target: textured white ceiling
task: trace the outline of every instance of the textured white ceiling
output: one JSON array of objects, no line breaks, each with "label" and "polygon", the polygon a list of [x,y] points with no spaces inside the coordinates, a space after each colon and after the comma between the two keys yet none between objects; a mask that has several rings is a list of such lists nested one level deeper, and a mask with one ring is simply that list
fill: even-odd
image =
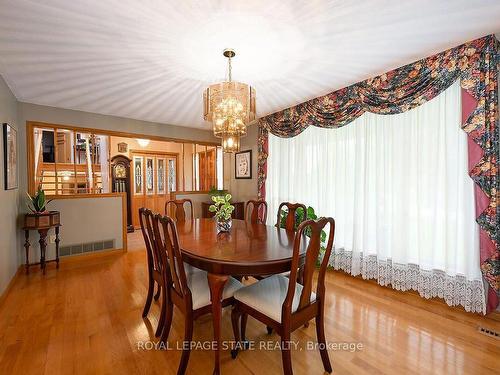
[{"label": "textured white ceiling", "polygon": [[285,108],[481,36],[500,31],[500,0],[340,0],[332,1],[310,0],[212,0],[199,1],[175,0],[44,0],[38,1],[16,0],[0,0],[0,71],[19,101],[193,127],[210,127],[202,119],[202,91],[207,85],[225,78],[226,61],[220,52],[227,47],[236,48],[237,55],[233,63],[233,79],[252,84],[257,90],[258,115],[262,116]]}]

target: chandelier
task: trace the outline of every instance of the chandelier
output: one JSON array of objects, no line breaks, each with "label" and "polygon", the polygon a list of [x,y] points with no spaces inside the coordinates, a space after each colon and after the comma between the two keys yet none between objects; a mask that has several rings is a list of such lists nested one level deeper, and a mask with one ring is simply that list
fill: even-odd
[{"label": "chandelier", "polygon": [[256,118],[256,109],[255,90],[250,86],[244,83],[232,81],[232,69],[231,60],[235,55],[235,51],[231,49],[224,49],[223,54],[228,60],[228,81],[214,84],[209,86],[204,92],[204,120],[212,122],[214,136],[222,138],[222,146],[224,152],[236,152],[240,150],[240,138],[246,135],[248,124]]}]

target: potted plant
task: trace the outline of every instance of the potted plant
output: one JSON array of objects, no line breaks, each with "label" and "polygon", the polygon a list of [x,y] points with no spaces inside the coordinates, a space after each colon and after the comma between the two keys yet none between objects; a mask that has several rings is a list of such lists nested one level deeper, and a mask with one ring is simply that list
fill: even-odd
[{"label": "potted plant", "polygon": [[229,203],[232,197],[230,194],[227,194],[222,196],[212,196],[212,201],[215,203],[209,206],[209,211],[215,213],[214,218],[216,220],[217,230],[219,232],[229,232],[231,228],[232,224],[232,220],[231,215],[235,208],[234,206]]},{"label": "potted plant", "polygon": [[30,210],[33,214],[42,214],[46,212],[46,205],[52,201],[53,200],[46,200],[46,198],[44,190],[39,185],[37,192],[33,195],[28,194],[30,193],[26,193],[28,197],[29,201],[27,205]]},{"label": "potted plant", "polygon": [[27,204],[27,208],[32,212],[25,214],[24,221],[24,228],[35,228],[51,226],[58,225],[60,224],[60,213],[57,211],[47,211],[45,206],[53,200],[47,200],[44,190],[39,185],[37,192],[33,195],[26,193],[28,197],[29,201]]},{"label": "potted plant", "polygon": [[208,194],[210,197],[211,198],[215,196],[224,196],[229,193],[228,192],[228,191],[224,189],[220,190],[218,189],[214,186],[212,186],[209,191]]}]

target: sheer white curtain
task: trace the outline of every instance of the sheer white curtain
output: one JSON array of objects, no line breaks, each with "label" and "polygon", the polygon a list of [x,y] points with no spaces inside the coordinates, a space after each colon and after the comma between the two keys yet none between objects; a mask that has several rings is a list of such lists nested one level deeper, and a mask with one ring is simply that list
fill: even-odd
[{"label": "sheer white curtain", "polygon": [[427,298],[438,296],[445,299],[449,305],[461,305],[468,311],[485,312],[485,294],[479,264],[479,243],[478,226],[475,221],[473,182],[467,174],[467,137],[461,129],[461,105],[460,86],[458,81],[441,95],[417,108],[399,115],[379,115],[367,113],[348,125],[338,129],[322,129],[311,126],[297,137],[285,139],[270,135],[269,142],[268,175],[266,186],[269,209],[268,223],[273,223],[279,203],[283,201],[300,202],[313,207],[320,216],[333,216],[336,221],[335,250],[329,264],[354,275],[377,279],[380,284],[403,290],[414,289]]}]

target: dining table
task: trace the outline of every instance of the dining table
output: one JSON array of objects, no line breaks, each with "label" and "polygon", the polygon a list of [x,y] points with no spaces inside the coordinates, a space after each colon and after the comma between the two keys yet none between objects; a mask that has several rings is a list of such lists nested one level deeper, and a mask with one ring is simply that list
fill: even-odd
[{"label": "dining table", "polygon": [[[218,232],[215,220],[206,218],[197,218],[177,223],[178,238],[183,260],[193,266],[206,271],[210,292],[214,337],[214,367],[213,374],[221,374],[220,361],[222,302],[222,292],[229,277],[259,276],[270,275],[290,271],[292,260],[295,232],[272,226],[233,219],[231,228],[229,232]],[[300,260],[299,265],[303,264],[308,241],[302,240],[299,252]]]}]

